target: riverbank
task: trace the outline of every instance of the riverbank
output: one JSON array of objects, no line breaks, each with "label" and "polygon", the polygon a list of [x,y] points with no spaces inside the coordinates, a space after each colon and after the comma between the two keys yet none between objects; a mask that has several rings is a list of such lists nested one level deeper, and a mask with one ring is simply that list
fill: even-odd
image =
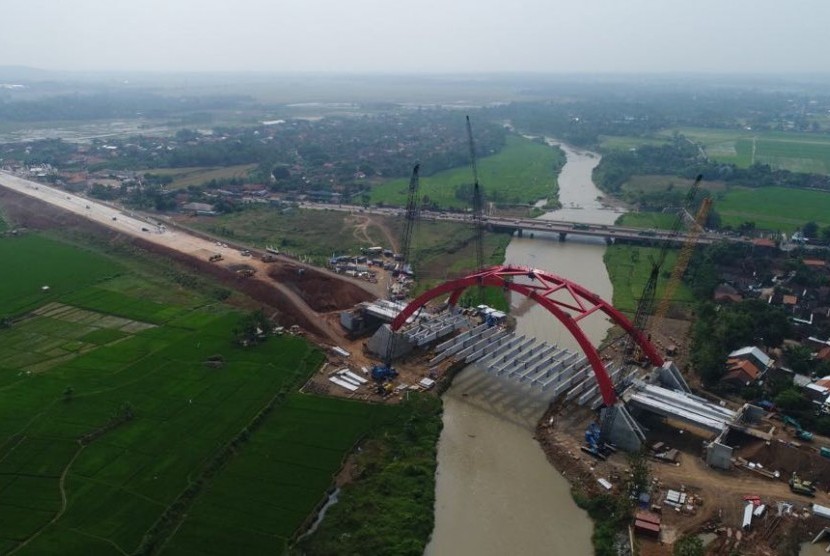
[{"label": "riverbank", "polygon": [[328,506],[325,517],[310,536],[300,539],[290,552],[307,556],[338,554],[393,554],[421,556],[434,526],[433,508],[435,503],[436,447],[442,428],[442,400],[433,394],[412,392],[398,407],[393,426],[382,426],[360,445],[347,466],[350,480],[340,482],[337,502]]}]

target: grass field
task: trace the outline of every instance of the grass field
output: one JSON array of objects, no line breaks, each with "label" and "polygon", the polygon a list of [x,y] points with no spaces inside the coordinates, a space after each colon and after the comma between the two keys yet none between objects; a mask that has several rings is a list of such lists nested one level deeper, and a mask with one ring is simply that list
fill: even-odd
[{"label": "grass field", "polygon": [[[613,286],[613,306],[631,315],[636,311],[636,306],[642,294],[643,288],[648,280],[652,266],[652,260],[658,256],[659,249],[655,247],[644,247],[614,244],[608,247],[604,256],[604,260]],[[662,299],[665,292],[665,286],[677,258],[677,250],[670,250],[668,254],[658,282],[657,290],[655,299]],[[690,303],[694,301],[693,295],[685,284],[681,284],[676,293],[673,302],[678,303]]]},{"label": "grass field", "polygon": [[644,212],[632,212],[624,214],[618,218],[616,224],[622,226],[651,229],[672,229],[677,215],[666,213]]},{"label": "grass field", "polygon": [[185,221],[186,225],[228,238],[235,239],[263,248],[269,245],[323,265],[334,254],[357,253],[360,247],[387,244],[381,231],[370,225],[366,234],[372,241],[367,241],[363,234],[356,232],[354,227],[366,218],[337,211],[325,211],[292,209],[286,213],[272,208],[258,207],[216,217],[195,218]]},{"label": "grass field", "polygon": [[234,178],[238,177],[243,178],[252,170],[258,166],[255,164],[248,164],[216,168],[210,167],[166,168],[157,168],[144,170],[141,172],[165,176],[172,176],[175,180],[165,188],[169,190],[185,188],[192,185],[197,186],[215,179],[217,180]]},{"label": "grass field", "polygon": [[714,160],[732,163],[740,167],[749,167],[753,162],[767,164],[773,167],[799,172],[830,174],[830,136],[814,134],[776,132],[758,132],[739,130],[730,130],[683,128],[679,132],[702,145],[708,156]]},{"label": "grass field", "polygon": [[[478,160],[479,181],[484,192],[485,200],[503,204],[529,204],[543,198],[553,201],[558,197],[557,175],[565,159],[562,151],[516,136],[508,136],[505,148],[497,154]],[[459,186],[472,184],[473,180],[470,167],[464,166],[419,179],[421,197],[427,197],[442,207],[471,208],[471,201],[456,198],[456,190]],[[372,188],[371,203],[405,206],[409,179],[397,179]]]},{"label": "grass field", "polygon": [[830,194],[823,192],[775,187],[756,188],[733,188],[726,192],[715,197],[714,209],[721,215],[722,224],[736,226],[747,221],[755,222],[757,228],[771,230],[779,230],[789,234],[811,220],[823,226],[830,225]]},{"label": "grass field", "polygon": [[23,311],[29,311],[46,302],[54,300],[119,273],[124,270],[110,259],[80,248],[72,248],[51,239],[32,234],[0,239],[0,259],[6,269],[15,269],[15,272],[4,272],[0,292],[0,316],[13,314]]},{"label": "grass field", "polygon": [[[389,408],[290,394],[321,362],[324,356],[306,341],[292,337],[275,337],[256,347],[242,348],[232,342],[233,330],[243,315],[179,284],[170,273],[145,269],[137,259],[83,249],[31,234],[21,238],[0,238],[4,263],[17,270],[9,284],[24,303],[2,290],[4,312],[27,313],[0,331],[0,501],[0,551],[19,549],[18,554],[120,554],[136,552],[148,536],[169,553],[260,553],[277,552],[323,496],[349,447],[362,435],[393,415]],[[64,280],[49,279],[54,286],[43,298],[28,294],[29,284],[40,284],[51,275],[43,260],[70,268]],[[170,530],[153,528],[162,516],[179,516]],[[204,365],[207,358],[219,354],[225,363],[218,369]],[[254,418],[276,401],[280,400],[256,428]],[[197,482],[200,488],[193,499],[186,496]],[[228,442],[242,438],[242,442],[229,451]],[[205,470],[221,455],[221,465]]]}]

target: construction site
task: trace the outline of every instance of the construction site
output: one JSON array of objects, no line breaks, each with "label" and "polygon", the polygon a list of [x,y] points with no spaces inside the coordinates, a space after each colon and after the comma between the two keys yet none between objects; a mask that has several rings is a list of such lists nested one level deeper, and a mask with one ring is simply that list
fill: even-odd
[{"label": "construction site", "polygon": [[[685,534],[706,532],[709,554],[773,554],[776,540],[788,535],[800,538],[818,535],[830,522],[830,458],[830,440],[807,433],[797,424],[750,402],[736,405],[691,387],[679,364],[666,357],[673,340],[658,336],[671,296],[655,299],[656,285],[670,241],[665,242],[631,321],[604,299],[576,283],[541,269],[518,266],[485,266],[481,243],[485,227],[472,138],[469,134],[475,191],[470,223],[477,247],[477,267],[464,275],[451,278],[411,299],[401,292],[402,285],[417,279],[417,262],[411,246],[420,208],[418,165],[413,168],[400,249],[377,247],[371,280],[313,267],[270,250],[262,251],[227,244],[207,235],[147,222],[146,218],[6,175],[4,205],[21,222],[43,228],[71,221],[131,237],[138,246],[173,258],[242,291],[274,311],[275,319],[295,333],[308,335],[327,353],[327,363],[302,389],[314,393],[393,403],[413,390],[444,390],[459,370],[470,367],[532,397],[545,400],[550,408],[536,428],[536,438],[553,464],[578,489],[592,495],[606,493],[633,497],[638,508],[629,530],[641,554],[666,554],[666,547]],[[514,317],[485,305],[460,307],[463,292],[494,288],[513,292],[544,307],[551,315],[551,326],[562,326],[578,341],[578,351],[516,333]],[[579,326],[583,318],[601,312],[623,333],[600,347],[592,345]],[[629,471],[627,453],[648,453],[651,473],[650,487],[640,492],[625,492]],[[699,177],[673,227],[675,234],[687,223],[693,240],[712,203],[707,197],[691,217]],[[683,244],[668,288],[677,287],[696,243]]]}]

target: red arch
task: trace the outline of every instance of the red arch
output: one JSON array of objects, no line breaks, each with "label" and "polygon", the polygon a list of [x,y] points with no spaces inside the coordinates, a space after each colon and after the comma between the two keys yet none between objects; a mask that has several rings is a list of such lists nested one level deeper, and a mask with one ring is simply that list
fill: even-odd
[{"label": "red arch", "polygon": [[[465,289],[478,285],[508,289],[532,299],[541,305],[562,322],[575,339],[589,360],[605,404],[610,406],[617,399],[612,383],[597,351],[578,324],[580,320],[597,311],[602,311],[634,338],[653,365],[663,365],[663,360],[649,340],[617,309],[594,293],[577,284],[559,276],[537,269],[518,266],[495,266],[478,273],[446,282],[422,294],[405,307],[392,323],[392,330],[398,330],[412,314],[434,298],[450,293],[449,303],[454,306]],[[531,284],[517,284],[512,280],[517,276],[530,278]]]}]

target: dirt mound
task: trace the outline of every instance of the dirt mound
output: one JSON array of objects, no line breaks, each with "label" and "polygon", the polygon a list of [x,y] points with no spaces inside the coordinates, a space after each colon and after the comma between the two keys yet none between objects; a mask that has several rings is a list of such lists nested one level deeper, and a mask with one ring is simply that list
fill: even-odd
[{"label": "dirt mound", "polygon": [[778,441],[772,441],[769,446],[761,443],[753,450],[748,450],[744,453],[739,454],[753,462],[760,463],[767,469],[774,471],[780,471],[783,480],[788,480],[794,470],[800,477],[804,479],[818,481],[821,485],[822,489],[827,490],[830,485],[830,460],[820,456],[815,446],[808,446],[794,447]]},{"label": "dirt mound", "polygon": [[287,286],[294,291],[313,309],[318,312],[327,312],[349,308],[360,302],[373,300],[373,296],[361,288],[348,282],[310,268],[288,263],[281,263],[269,269],[268,276],[278,282]]}]

